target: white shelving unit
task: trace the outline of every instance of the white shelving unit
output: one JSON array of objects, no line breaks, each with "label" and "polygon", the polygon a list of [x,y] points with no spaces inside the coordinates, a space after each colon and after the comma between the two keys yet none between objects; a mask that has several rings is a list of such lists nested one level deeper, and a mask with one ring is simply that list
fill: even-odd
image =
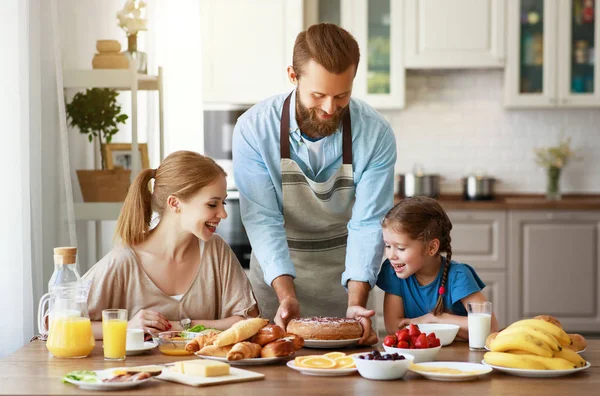
[{"label": "white shelving unit", "polygon": [[[139,167],[138,130],[138,91],[157,91],[159,99],[159,154],[161,162],[164,157],[164,105],[163,74],[162,67],[158,67],[158,75],[137,74],[135,62],[128,69],[112,70],[105,69],[63,70],[63,89],[109,88],[124,91],[131,91],[131,111],[132,149],[132,180],[141,171]],[[102,202],[100,203],[74,203],[75,220],[99,221],[108,220],[117,220],[122,206],[122,202]]]}]

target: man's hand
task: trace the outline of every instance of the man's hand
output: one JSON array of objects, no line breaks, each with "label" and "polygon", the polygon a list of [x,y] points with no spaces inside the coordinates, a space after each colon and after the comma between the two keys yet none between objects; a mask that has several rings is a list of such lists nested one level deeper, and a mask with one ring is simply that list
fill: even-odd
[{"label": "man's hand", "polygon": [[289,321],[294,318],[298,318],[300,314],[300,305],[297,299],[293,297],[288,297],[280,301],[280,304],[275,316],[274,320],[275,324],[279,326],[285,330]]},{"label": "man's hand", "polygon": [[363,329],[363,336],[358,342],[359,345],[373,345],[377,343],[378,339],[377,334],[373,331],[372,327],[372,323],[370,318],[375,314],[375,310],[369,310],[361,306],[349,306],[347,310],[346,317],[351,318],[358,320],[361,325]]}]

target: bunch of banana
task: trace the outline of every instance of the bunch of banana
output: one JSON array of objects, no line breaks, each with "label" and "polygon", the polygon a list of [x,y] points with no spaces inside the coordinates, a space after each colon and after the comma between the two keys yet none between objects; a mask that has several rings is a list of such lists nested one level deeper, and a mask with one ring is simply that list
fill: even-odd
[{"label": "bunch of banana", "polygon": [[566,370],[585,366],[586,362],[575,352],[565,347],[570,345],[571,339],[561,328],[551,323],[535,319],[526,319],[514,323],[502,331],[491,341],[490,348],[492,352],[488,352],[484,356],[485,361],[490,364],[505,367],[535,370]]}]

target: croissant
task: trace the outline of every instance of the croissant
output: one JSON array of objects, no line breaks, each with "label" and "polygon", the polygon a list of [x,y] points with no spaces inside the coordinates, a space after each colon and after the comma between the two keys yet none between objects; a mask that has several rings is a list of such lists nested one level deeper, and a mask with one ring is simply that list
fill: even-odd
[{"label": "croissant", "polygon": [[221,346],[231,345],[245,340],[251,337],[268,324],[268,320],[260,318],[252,318],[237,322],[228,329],[220,333],[215,340],[214,345]]},{"label": "croissant", "polygon": [[261,358],[279,357],[283,357],[291,355],[295,352],[294,345],[292,341],[284,338],[285,339],[279,339],[268,344],[263,347],[261,351]]},{"label": "croissant", "polygon": [[234,361],[243,359],[259,357],[261,353],[262,348],[260,345],[249,342],[239,342],[234,344],[230,351],[226,355],[227,360]]},{"label": "croissant", "polygon": [[279,326],[270,324],[260,329],[257,334],[253,336],[250,342],[258,344],[263,346],[281,338],[284,337],[285,333],[283,329]]},{"label": "croissant", "polygon": [[193,339],[186,344],[185,350],[191,353],[194,353],[208,345],[212,345],[216,338],[219,333],[212,331],[205,334],[198,335]]},{"label": "croissant", "polygon": [[226,357],[228,353],[232,348],[232,346],[226,346],[220,347],[213,345],[207,345],[209,346],[205,346],[197,352],[196,351],[196,355],[212,356],[221,357]]},{"label": "croissant", "polygon": [[300,336],[294,334],[288,333],[287,332],[283,338],[292,341],[294,348],[295,352],[296,351],[300,349],[304,346],[304,338]]}]

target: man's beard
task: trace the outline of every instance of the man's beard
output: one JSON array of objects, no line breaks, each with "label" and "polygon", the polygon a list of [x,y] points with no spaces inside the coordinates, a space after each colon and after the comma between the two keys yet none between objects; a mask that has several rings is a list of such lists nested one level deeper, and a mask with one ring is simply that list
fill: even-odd
[{"label": "man's beard", "polygon": [[329,136],[333,134],[337,131],[340,122],[348,109],[348,105],[339,109],[328,119],[324,119],[320,118],[319,114],[326,114],[323,110],[318,107],[312,108],[305,107],[302,103],[297,92],[296,99],[296,118],[301,132],[312,138],[321,138]]}]

